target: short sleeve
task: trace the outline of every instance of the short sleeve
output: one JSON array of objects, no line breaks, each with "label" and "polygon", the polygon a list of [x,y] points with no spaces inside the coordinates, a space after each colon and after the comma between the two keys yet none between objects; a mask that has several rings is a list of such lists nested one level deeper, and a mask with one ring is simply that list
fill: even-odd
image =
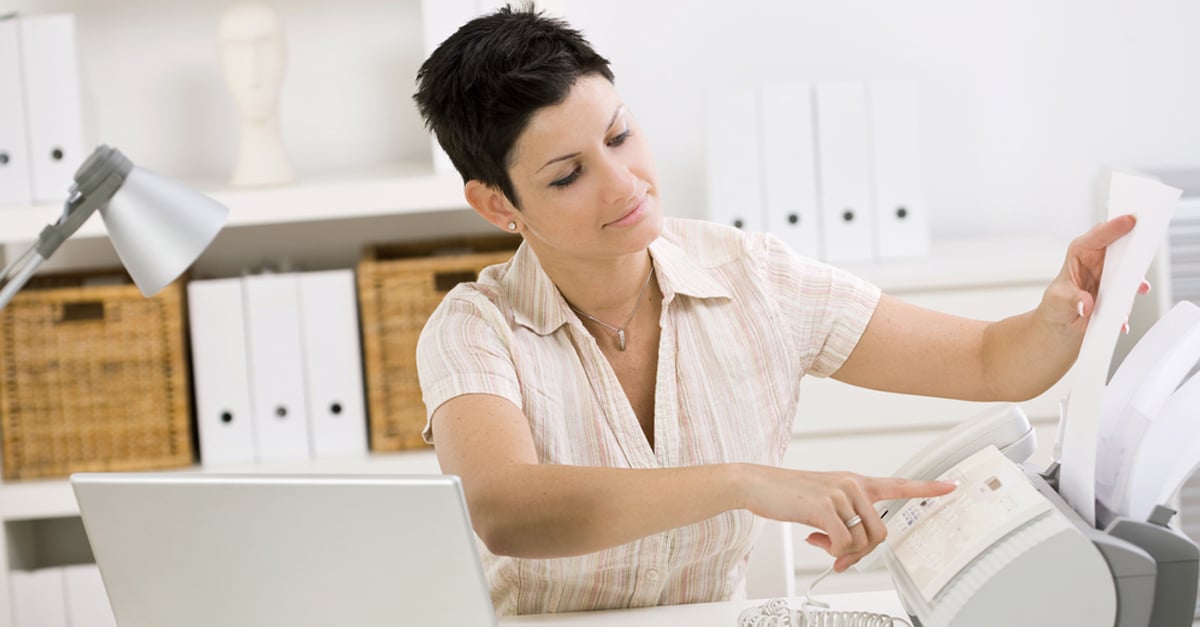
[{"label": "short sleeve", "polygon": [[460,285],[450,292],[428,320],[420,336],[417,347],[417,367],[427,417],[422,436],[427,443],[433,444],[431,418],[435,410],[450,399],[467,394],[487,394],[503,397],[521,408],[522,398],[513,358],[511,329],[497,307],[483,295],[466,285]]},{"label": "short sleeve", "polygon": [[881,293],[878,287],[848,272],[799,255],[774,235],[765,235],[763,247],[770,289],[775,296],[782,325],[800,353],[802,368],[806,373],[820,377],[828,377],[837,371],[851,354],[865,330],[878,303]]}]

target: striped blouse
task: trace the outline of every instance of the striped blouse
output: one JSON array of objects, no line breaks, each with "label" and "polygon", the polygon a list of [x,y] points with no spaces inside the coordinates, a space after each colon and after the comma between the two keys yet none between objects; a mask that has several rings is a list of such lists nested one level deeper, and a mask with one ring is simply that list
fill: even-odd
[{"label": "striped blouse", "polygon": [[[487,268],[475,283],[461,284],[449,292],[422,332],[417,351],[420,380],[428,414],[453,397],[476,392],[504,397],[523,410],[541,463],[632,468],[658,468],[734,462],[778,465],[790,440],[803,375],[829,376],[841,366],[863,333],[880,295],[877,288],[847,273],[797,255],[777,238],[699,221],[666,218],[663,235],[649,246],[663,296],[654,421],[654,447],[650,446],[615,375],[598,346],[524,244],[509,262]],[[478,545],[497,614],[543,613],[727,600],[743,594],[744,570],[760,524],[749,511],[735,509],[700,522],[587,555],[553,559],[518,559],[491,554],[481,541]],[[428,422],[423,435],[431,443],[434,435]]]}]

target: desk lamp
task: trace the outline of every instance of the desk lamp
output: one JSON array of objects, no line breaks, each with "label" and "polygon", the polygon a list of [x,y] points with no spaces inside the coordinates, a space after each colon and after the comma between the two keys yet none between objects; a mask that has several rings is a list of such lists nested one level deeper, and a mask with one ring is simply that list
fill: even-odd
[{"label": "desk lamp", "polygon": [[44,228],[33,246],[19,257],[0,274],[0,281],[7,280],[0,291],[0,309],[4,308],[44,261],[98,209],[118,255],[140,291],[147,297],[154,295],[185,271],[209,244],[227,220],[228,208],[177,182],[136,166],[118,150],[101,144],[87,159],[77,171],[61,216],[57,222]]}]

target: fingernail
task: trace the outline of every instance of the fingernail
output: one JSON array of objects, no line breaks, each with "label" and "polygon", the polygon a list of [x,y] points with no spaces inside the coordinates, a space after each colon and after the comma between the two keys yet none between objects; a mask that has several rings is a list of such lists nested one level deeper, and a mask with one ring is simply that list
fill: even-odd
[{"label": "fingernail", "polygon": [[1145,293],[1148,294],[1152,290],[1152,286],[1153,285],[1148,282],[1143,282]]},{"label": "fingernail", "polygon": [[1081,299],[1077,304],[1077,311],[1080,318],[1084,317],[1084,303]]},{"label": "fingernail", "polygon": [[1127,323],[1123,323],[1121,330],[1122,334],[1128,334],[1130,329],[1128,323],[1126,322]]}]

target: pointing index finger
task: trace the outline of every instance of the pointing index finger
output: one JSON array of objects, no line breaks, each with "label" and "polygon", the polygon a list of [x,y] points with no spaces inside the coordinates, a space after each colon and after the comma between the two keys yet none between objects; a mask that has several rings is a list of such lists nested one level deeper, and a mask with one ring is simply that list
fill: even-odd
[{"label": "pointing index finger", "polygon": [[865,487],[868,498],[873,502],[884,500],[939,496],[949,493],[957,487],[957,483],[941,481],[928,481],[899,478],[879,478],[872,481]]}]

